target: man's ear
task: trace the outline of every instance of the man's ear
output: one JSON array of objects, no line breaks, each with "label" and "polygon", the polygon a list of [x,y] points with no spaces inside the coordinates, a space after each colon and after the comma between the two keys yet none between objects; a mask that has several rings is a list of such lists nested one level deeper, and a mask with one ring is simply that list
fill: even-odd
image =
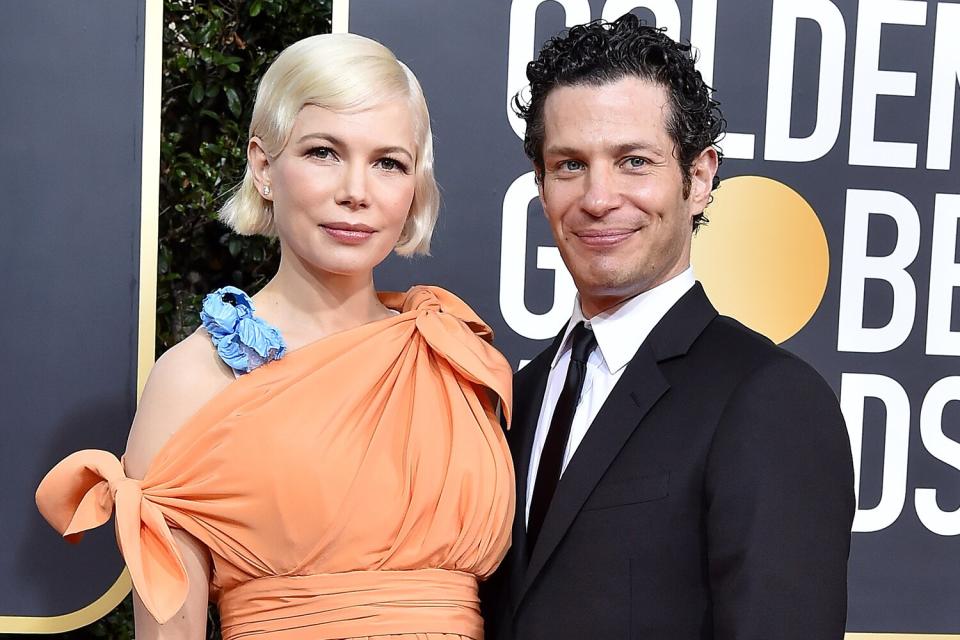
[{"label": "man's ear", "polygon": [[717,151],[713,146],[709,146],[700,153],[690,168],[690,190],[688,200],[691,212],[691,217],[700,213],[706,208],[712,191],[714,177],[718,169],[719,161]]},{"label": "man's ear", "polygon": [[267,200],[273,201],[272,186],[270,177],[271,161],[270,157],[265,150],[263,140],[256,136],[254,136],[249,139],[247,150],[247,155],[248,165],[251,170],[254,182],[259,193]]}]

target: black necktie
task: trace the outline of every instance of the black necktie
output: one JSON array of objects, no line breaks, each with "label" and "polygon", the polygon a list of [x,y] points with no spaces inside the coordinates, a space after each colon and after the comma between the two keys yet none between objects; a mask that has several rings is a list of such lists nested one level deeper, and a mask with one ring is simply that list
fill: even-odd
[{"label": "black necktie", "polygon": [[531,553],[534,546],[561,475],[562,465],[571,427],[585,379],[587,358],[597,343],[594,333],[581,322],[576,325],[571,334],[572,340],[571,357],[563,387],[555,408],[546,440],[540,458],[530,508],[527,529],[527,548]]}]

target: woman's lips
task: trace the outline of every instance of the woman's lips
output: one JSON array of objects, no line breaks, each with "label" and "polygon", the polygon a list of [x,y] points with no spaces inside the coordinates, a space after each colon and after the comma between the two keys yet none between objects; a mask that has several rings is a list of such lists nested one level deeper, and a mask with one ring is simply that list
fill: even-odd
[{"label": "woman's lips", "polygon": [[365,225],[353,225],[345,223],[330,223],[320,225],[323,230],[331,237],[341,243],[354,245],[363,243],[375,233],[375,230]]},{"label": "woman's lips", "polygon": [[580,231],[575,233],[580,242],[590,247],[594,247],[601,248],[614,246],[623,242],[635,233],[637,229],[607,229],[603,230],[592,230]]}]

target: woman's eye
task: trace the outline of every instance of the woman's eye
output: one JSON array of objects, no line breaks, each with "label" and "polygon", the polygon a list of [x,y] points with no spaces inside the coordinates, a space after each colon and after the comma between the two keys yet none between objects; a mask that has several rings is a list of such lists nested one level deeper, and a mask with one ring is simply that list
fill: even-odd
[{"label": "woman's eye", "polygon": [[386,157],[388,158],[383,158],[378,161],[379,166],[383,169],[390,172],[397,171],[407,173],[407,166],[395,159]]},{"label": "woman's eye", "polygon": [[333,158],[334,154],[331,148],[325,147],[317,147],[309,150],[307,154],[322,160]]}]

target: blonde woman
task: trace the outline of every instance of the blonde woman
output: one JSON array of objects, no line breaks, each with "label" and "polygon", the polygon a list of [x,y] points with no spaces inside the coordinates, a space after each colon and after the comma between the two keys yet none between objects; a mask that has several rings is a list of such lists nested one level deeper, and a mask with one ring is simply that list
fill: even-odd
[{"label": "blonde woman", "polygon": [[250,129],[247,175],[220,215],[237,233],[277,235],[282,259],[276,276],[252,298],[232,287],[212,292],[204,302],[203,327],[163,356],[155,365],[136,416],[122,463],[109,452],[87,450],[71,455],[51,471],[38,489],[37,502],[48,522],[70,539],[107,521],[115,509],[118,541],[134,582],[137,638],[204,638],[208,597],[219,605],[224,640],[253,636],[286,640],[373,637],[482,638],[476,583],[495,569],[508,547],[513,509],[513,471],[493,403],[510,408],[510,367],[489,344],[490,330],[461,300],[437,287],[414,287],[404,294],[376,292],[371,271],[390,253],[426,254],[438,209],[429,118],[421,89],[413,74],[379,43],[354,35],[321,35],[294,43],[277,58],[260,83]]}]

